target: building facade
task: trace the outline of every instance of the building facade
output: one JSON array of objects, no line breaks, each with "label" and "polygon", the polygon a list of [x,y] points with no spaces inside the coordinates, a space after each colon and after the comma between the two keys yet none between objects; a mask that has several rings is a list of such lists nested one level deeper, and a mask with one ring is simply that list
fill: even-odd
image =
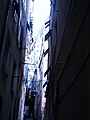
[{"label": "building facade", "polygon": [[49,53],[50,54],[49,59],[50,65],[51,67],[47,74],[48,74],[49,80],[49,84],[48,84],[46,93],[47,93],[46,99],[45,120],[74,120],[81,120],[79,119],[85,120],[85,119],[89,120],[90,118],[90,66],[90,37],[90,8],[90,1],[88,0],[84,1],[80,0],[66,0],[68,1],[62,0],[51,0],[51,4],[50,29],[49,33],[46,35],[46,39],[49,39],[50,44],[48,45],[50,46]]},{"label": "building facade", "polygon": [[22,10],[23,10],[22,5],[23,4],[21,0],[13,0],[7,1],[9,0],[5,0],[0,2],[0,26],[1,24],[0,31],[0,120],[17,120],[18,118],[19,107],[20,101],[21,91],[20,93],[22,86],[23,70],[23,66],[21,61],[23,56],[25,56],[23,50],[22,52],[23,44],[23,33]]}]

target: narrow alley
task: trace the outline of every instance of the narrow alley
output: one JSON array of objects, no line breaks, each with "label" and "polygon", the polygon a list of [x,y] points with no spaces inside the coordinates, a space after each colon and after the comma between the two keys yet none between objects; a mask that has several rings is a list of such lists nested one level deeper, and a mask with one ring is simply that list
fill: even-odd
[{"label": "narrow alley", "polygon": [[0,120],[90,120],[90,0],[0,0]]}]

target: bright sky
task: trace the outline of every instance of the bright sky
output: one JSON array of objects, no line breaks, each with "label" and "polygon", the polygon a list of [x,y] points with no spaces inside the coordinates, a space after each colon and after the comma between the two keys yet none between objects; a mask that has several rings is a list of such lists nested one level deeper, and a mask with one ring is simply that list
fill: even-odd
[{"label": "bright sky", "polygon": [[45,20],[49,14],[50,12],[50,0],[34,0],[34,16],[33,27],[34,37],[36,33],[37,35],[38,30],[41,28],[45,21]]}]

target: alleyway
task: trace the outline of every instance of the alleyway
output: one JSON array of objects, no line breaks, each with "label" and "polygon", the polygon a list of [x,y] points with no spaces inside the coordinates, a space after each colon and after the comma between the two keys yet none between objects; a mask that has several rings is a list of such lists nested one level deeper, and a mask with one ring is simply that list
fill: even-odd
[{"label": "alleyway", "polygon": [[0,120],[90,120],[90,0],[0,0]]}]

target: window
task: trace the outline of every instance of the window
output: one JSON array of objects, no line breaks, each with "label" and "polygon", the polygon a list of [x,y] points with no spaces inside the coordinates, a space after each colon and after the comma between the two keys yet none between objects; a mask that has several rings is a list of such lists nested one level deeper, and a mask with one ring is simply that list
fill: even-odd
[{"label": "window", "polygon": [[45,36],[45,42],[51,35],[51,30],[49,30],[49,31]]},{"label": "window", "polygon": [[10,92],[11,92],[12,99],[13,99],[14,91],[14,77],[16,70],[16,66],[15,62],[14,62],[12,75],[11,86]]},{"label": "window", "polygon": [[18,31],[19,29],[18,36],[18,47],[21,48],[22,48],[23,38],[24,29],[23,26],[19,26],[19,27]]},{"label": "window", "polygon": [[8,71],[9,63],[8,65],[10,58],[10,36],[8,34],[5,46],[4,54],[3,63],[2,67],[4,72],[7,73]]}]

